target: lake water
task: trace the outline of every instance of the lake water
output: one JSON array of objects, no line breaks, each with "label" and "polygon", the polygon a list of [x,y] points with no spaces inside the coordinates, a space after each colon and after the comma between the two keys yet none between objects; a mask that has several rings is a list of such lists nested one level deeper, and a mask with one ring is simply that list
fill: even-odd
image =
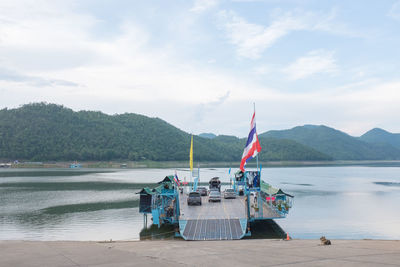
[{"label": "lake water", "polygon": [[[143,217],[138,211],[138,201],[139,197],[136,193],[144,186],[158,182],[166,176],[174,173],[175,169],[141,169],[105,170],[81,169],[77,170],[57,169],[25,169],[0,169],[0,240],[138,240],[143,226]],[[400,167],[301,167],[299,168],[265,168],[262,172],[262,179],[277,187],[295,196],[293,207],[287,218],[275,221],[294,238],[319,238],[322,234],[332,239],[400,239]],[[201,169],[201,179],[205,182],[215,176],[219,176],[223,182],[229,182],[228,168]],[[178,177],[190,176],[187,170],[177,169]]]}]

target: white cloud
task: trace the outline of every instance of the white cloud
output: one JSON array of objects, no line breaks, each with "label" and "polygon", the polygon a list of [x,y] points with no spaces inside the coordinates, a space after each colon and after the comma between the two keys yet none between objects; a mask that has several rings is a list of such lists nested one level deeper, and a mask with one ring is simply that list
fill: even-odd
[{"label": "white cloud", "polygon": [[329,33],[329,34],[343,36],[353,38],[357,38],[370,39],[377,38],[378,33],[369,28],[367,32],[363,29],[353,29],[346,24],[340,20],[336,20],[337,15],[338,11],[335,7],[329,13],[323,14],[314,14],[310,13],[307,15],[310,19],[309,30],[313,31],[317,31]]},{"label": "white cloud", "polygon": [[[225,92],[225,84],[236,84],[226,75],[219,75],[205,69],[195,69],[188,63],[177,61],[167,48],[157,49],[151,49],[148,40],[150,34],[132,21],[127,20],[120,25],[120,34],[112,39],[100,41],[92,38],[91,28],[99,21],[89,15],[73,12],[73,4],[58,6],[51,1],[41,1],[36,8],[33,1],[26,1],[1,6],[0,16],[11,23],[0,23],[0,31],[4,37],[0,44],[0,59],[4,67],[18,73],[19,80],[8,78],[9,87],[16,83],[25,82],[28,88],[35,80],[36,84],[40,79],[32,77],[42,77],[40,81],[68,81],[83,85],[76,93],[81,97],[89,97],[95,93],[98,97],[113,94],[113,98],[133,99],[146,101],[160,99],[166,100],[171,99],[198,103],[212,101]],[[29,10],[23,6],[32,6]],[[38,88],[36,87],[31,89],[37,92]],[[64,89],[58,87],[58,93]]]},{"label": "white cloud", "polygon": [[66,86],[78,86],[78,84],[71,82],[63,80],[51,79],[45,79],[40,77],[21,74],[17,72],[10,70],[2,68],[0,68],[0,80],[7,81],[23,83],[26,83],[30,85],[38,87],[49,86],[55,86],[59,85]]},{"label": "white cloud", "polygon": [[[298,90],[286,91],[267,87],[253,80],[254,76],[219,64],[220,58],[214,62],[212,55],[208,64],[198,65],[195,60],[183,56],[180,50],[172,44],[155,46],[150,42],[158,32],[150,32],[145,23],[139,23],[129,18],[118,25],[112,38],[96,38],[93,29],[101,23],[96,17],[76,8],[73,2],[45,1],[0,1],[0,107],[15,107],[25,103],[40,101],[63,104],[74,109],[99,110],[109,113],[133,112],[162,118],[184,130],[196,133],[207,131],[243,136],[247,134],[253,101],[257,106],[257,121],[260,132],[271,129],[279,129],[306,123],[327,124],[344,130],[357,131],[354,127],[350,129],[350,125],[372,125],[387,121],[386,125],[399,125],[396,116],[387,114],[400,114],[398,89],[399,82],[377,84],[361,83],[348,90],[345,85],[327,84],[328,89],[305,93]],[[312,22],[321,21],[319,17],[287,13],[277,17],[267,26],[250,23],[234,13],[226,11],[223,15],[224,28],[241,57],[258,58],[269,47],[295,29],[316,30]],[[292,63],[285,72],[294,79],[304,78],[317,73],[332,73],[337,70],[333,51],[320,50],[311,52]],[[260,74],[276,73],[275,63],[268,62],[253,69]],[[372,78],[367,74],[364,79]]]},{"label": "white cloud", "polygon": [[283,72],[290,76],[288,77],[293,80],[301,79],[319,73],[335,73],[338,69],[336,62],[334,58],[334,51],[315,50],[310,52],[305,56],[299,58],[294,62],[287,67],[283,69]]},{"label": "white cloud", "polygon": [[[4,70],[14,70],[0,72],[0,107],[13,107],[35,101],[44,101],[66,105],[74,109],[101,110],[108,113],[123,112],[131,112],[160,117],[186,130],[199,114],[199,106],[208,115],[236,101],[251,101],[254,96],[265,94],[269,89],[256,90],[250,94],[247,92],[256,86],[241,77],[237,77],[216,67],[204,66],[197,66],[190,60],[186,60],[176,56],[179,52],[170,47],[161,47],[153,48],[149,42],[152,34],[132,20],[126,20],[120,25],[116,35],[109,39],[95,39],[91,30],[98,23],[97,19],[85,13],[73,12],[73,6],[64,5],[58,6],[49,0],[50,7],[25,10],[24,5],[29,6],[31,2],[10,2],[9,7],[1,6],[0,17],[11,23],[0,21],[0,34],[3,38],[0,43],[0,61]],[[49,14],[43,15],[44,9]],[[204,123],[197,126],[204,127]]]},{"label": "white cloud", "polygon": [[196,13],[201,13],[205,11],[218,5],[219,1],[220,0],[195,0],[193,7],[189,10]]},{"label": "white cloud", "polygon": [[247,22],[245,19],[239,16],[234,11],[222,11],[218,14],[220,19],[231,43],[237,46],[237,52],[239,56],[247,58],[256,59],[260,57],[265,50],[274,44],[277,40],[290,32],[290,31],[304,29],[306,26],[302,20],[295,17],[290,14],[286,14],[273,22],[267,27],[260,25]]},{"label": "white cloud", "polygon": [[73,67],[92,62],[95,58],[95,51],[93,51],[93,44],[90,40],[88,34],[91,28],[98,21],[93,17],[86,14],[78,14],[71,12],[67,5],[60,2],[50,1],[19,1],[17,2],[2,2],[0,5],[0,18],[8,22],[6,23],[0,23],[0,59],[3,67],[20,71],[34,71],[60,69]]},{"label": "white cloud", "polygon": [[349,29],[344,23],[335,21],[337,10],[333,9],[328,13],[321,13],[299,10],[295,10],[291,12],[283,12],[279,9],[272,11],[272,22],[267,26],[250,22],[233,11],[224,10],[219,12],[219,18],[220,24],[230,42],[235,46],[239,57],[254,59],[260,58],[265,51],[276,43],[280,39],[294,31],[316,31],[327,32],[336,35],[341,35],[349,37],[367,38],[372,35],[367,35],[360,31],[356,31]]},{"label": "white cloud", "polygon": [[[328,90],[322,90],[305,93],[291,93],[277,92],[272,96],[257,101],[257,124],[260,133],[267,130],[274,129],[285,129],[304,124],[321,124],[330,126],[355,136],[358,136],[373,128],[378,126],[393,132],[400,132],[400,127],[394,122],[398,121],[395,114],[400,114],[400,92],[400,81],[393,81],[391,82],[383,82],[371,84],[364,82],[354,86],[351,90],[336,89]],[[279,113],[279,119],[276,118]]]},{"label": "white cloud", "polygon": [[203,123],[203,120],[206,114],[210,112],[218,109],[218,105],[219,106],[223,104],[228,100],[230,93],[230,91],[227,91],[225,94],[219,97],[215,100],[207,103],[202,103],[198,105],[197,104],[197,109],[195,113],[196,114],[195,117],[196,123]]},{"label": "white cloud", "polygon": [[388,13],[388,16],[396,20],[399,20],[400,22],[400,1],[398,1],[394,3]]},{"label": "white cloud", "polygon": [[271,66],[267,65],[263,64],[265,65],[260,65],[255,67],[254,69],[253,67],[253,72],[258,75],[265,75],[271,73],[272,71],[273,70]]}]

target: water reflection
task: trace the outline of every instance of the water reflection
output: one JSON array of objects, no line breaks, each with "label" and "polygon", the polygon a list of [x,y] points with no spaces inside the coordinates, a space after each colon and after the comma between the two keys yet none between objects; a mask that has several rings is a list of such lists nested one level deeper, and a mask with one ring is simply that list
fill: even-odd
[{"label": "water reflection", "polygon": [[284,230],[273,220],[265,220],[261,221],[258,221],[251,223],[250,228],[251,226],[251,235],[250,237],[246,237],[246,239],[282,239],[286,238],[286,234]]},{"label": "water reflection", "polygon": [[143,228],[140,232],[140,240],[169,240],[173,239],[180,240],[184,240],[180,237],[178,237],[174,234],[178,231],[175,226],[171,225],[162,225],[160,228],[156,225],[151,225],[151,226],[147,228]]},{"label": "water reflection", "polygon": [[43,214],[62,214],[78,212],[88,212],[101,210],[116,209],[121,209],[137,207],[139,206],[139,199],[132,200],[121,201],[109,202],[104,202],[86,203],[63,205],[50,207],[40,210]]},{"label": "water reflection", "polygon": [[54,191],[77,190],[97,190],[101,191],[108,190],[117,190],[136,189],[140,189],[147,186],[152,186],[155,184],[146,184],[126,183],[104,182],[60,182],[55,181],[51,182],[19,182],[13,183],[9,182],[4,183],[0,183],[0,188],[4,188],[8,190],[13,190],[36,191]]},{"label": "water reflection", "polygon": [[400,183],[396,182],[374,182],[374,184],[388,186],[396,187],[400,187]]},{"label": "water reflection", "polygon": [[297,184],[286,182],[281,182],[281,184],[288,185],[292,185],[307,186],[315,186],[311,184],[300,183],[302,184]]}]

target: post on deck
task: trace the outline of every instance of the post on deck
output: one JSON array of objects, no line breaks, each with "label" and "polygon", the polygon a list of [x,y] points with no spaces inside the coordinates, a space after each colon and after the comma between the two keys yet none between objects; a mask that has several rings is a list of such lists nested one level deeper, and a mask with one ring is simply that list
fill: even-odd
[{"label": "post on deck", "polygon": [[144,218],[143,216],[144,222],[144,228],[147,228],[147,213],[145,213],[143,214]]}]

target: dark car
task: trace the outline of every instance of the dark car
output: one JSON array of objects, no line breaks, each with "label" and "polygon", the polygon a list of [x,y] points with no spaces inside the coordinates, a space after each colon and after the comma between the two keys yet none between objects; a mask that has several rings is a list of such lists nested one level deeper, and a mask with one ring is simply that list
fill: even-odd
[{"label": "dark car", "polygon": [[239,186],[239,196],[243,196],[244,194],[244,190],[243,186]]},{"label": "dark car", "polygon": [[221,193],[217,190],[210,190],[209,196],[209,200],[207,201],[212,202],[221,202]]},{"label": "dark car", "polygon": [[198,187],[196,191],[200,193],[201,196],[207,196],[207,188],[205,187]]},{"label": "dark car", "polygon": [[212,178],[209,182],[209,187],[210,191],[212,189],[218,189],[216,190],[220,191],[221,183],[219,179],[219,177],[216,177]]},{"label": "dark car", "polygon": [[201,205],[201,196],[199,192],[190,192],[188,197],[187,200],[189,206],[194,205]]}]

